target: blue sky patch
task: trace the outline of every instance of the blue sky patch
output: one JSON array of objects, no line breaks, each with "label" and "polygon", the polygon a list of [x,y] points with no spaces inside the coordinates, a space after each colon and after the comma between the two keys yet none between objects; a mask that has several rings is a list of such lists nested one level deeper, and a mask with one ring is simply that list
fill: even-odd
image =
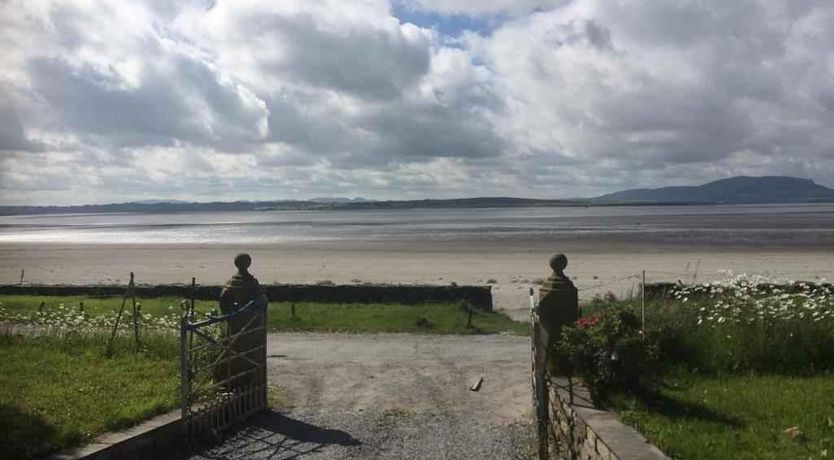
[{"label": "blue sky patch", "polygon": [[434,29],[438,31],[441,35],[455,37],[468,30],[483,35],[488,35],[506,20],[505,15],[501,14],[474,16],[456,14],[452,15],[445,15],[419,10],[400,1],[394,1],[393,6],[393,15],[403,22],[411,23],[421,27]]}]

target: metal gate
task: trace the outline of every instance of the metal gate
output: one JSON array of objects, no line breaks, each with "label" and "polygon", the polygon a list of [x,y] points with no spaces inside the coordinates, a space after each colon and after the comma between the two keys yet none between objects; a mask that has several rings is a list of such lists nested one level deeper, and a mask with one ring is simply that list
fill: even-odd
[{"label": "metal gate", "polygon": [[230,314],[218,315],[214,312],[207,314],[194,311],[193,303],[181,320],[180,336],[181,386],[181,424],[190,442],[198,438],[219,438],[225,430],[240,423],[254,413],[267,407],[266,350],[266,297],[260,296]]}]

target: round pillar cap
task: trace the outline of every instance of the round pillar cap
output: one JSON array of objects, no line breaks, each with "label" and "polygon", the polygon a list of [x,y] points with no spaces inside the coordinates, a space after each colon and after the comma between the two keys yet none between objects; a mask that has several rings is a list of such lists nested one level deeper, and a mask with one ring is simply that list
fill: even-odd
[{"label": "round pillar cap", "polygon": [[252,260],[250,255],[245,253],[241,253],[236,256],[234,260],[235,266],[242,271],[246,271],[251,265]]},{"label": "round pillar cap", "polygon": [[564,254],[560,253],[551,257],[549,261],[550,266],[555,272],[560,273],[566,268],[568,261],[567,257]]}]

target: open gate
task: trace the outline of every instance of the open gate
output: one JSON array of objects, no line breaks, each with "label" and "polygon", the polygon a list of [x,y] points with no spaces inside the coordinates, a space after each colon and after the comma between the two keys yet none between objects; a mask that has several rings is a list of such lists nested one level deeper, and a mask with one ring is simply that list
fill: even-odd
[{"label": "open gate", "polygon": [[218,438],[229,428],[242,422],[251,415],[267,407],[266,328],[266,316],[267,302],[265,296],[260,296],[238,309],[226,315],[206,314],[194,311],[193,304],[181,319],[180,336],[181,388],[181,423],[189,442],[202,438]]}]

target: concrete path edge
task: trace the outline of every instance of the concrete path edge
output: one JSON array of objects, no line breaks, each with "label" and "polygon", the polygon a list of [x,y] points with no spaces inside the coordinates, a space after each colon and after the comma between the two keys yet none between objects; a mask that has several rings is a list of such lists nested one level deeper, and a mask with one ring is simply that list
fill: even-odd
[{"label": "concrete path edge", "polygon": [[105,433],[97,437],[88,445],[56,453],[45,458],[49,460],[101,460],[120,459],[133,460],[152,459],[157,457],[156,453],[168,448],[181,438],[180,410],[176,410],[147,420],[133,427],[122,431]]}]

